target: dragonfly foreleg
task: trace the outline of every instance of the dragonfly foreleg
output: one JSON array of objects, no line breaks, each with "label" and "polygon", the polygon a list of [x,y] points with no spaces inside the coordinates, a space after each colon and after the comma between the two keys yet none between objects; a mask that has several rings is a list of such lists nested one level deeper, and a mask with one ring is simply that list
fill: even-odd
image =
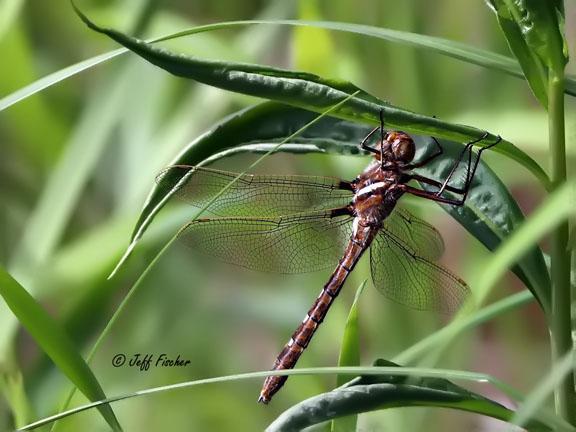
[{"label": "dragonfly foreleg", "polygon": [[496,145],[501,141],[501,137],[499,135],[495,141],[495,142],[479,149],[472,168],[472,146],[477,143],[483,140],[489,135],[487,131],[481,138],[468,142],[463,149],[452,167],[452,168],[437,194],[440,195],[446,190],[449,182],[452,178],[457,168],[460,164],[467,151],[468,153],[468,162],[465,183],[461,193],[464,194],[464,199],[470,187],[473,178],[480,160],[481,155],[483,151]]},{"label": "dragonfly foreleg", "polygon": [[371,147],[367,145],[368,140],[380,129],[380,125],[379,127],[374,128],[362,141],[359,146],[361,149],[375,154],[380,154],[380,151]]},{"label": "dragonfly foreleg", "polygon": [[[408,174],[408,179],[414,179],[423,183],[434,186],[440,189],[434,192],[426,191],[404,185],[405,192],[428,199],[439,202],[460,206],[465,202],[469,191],[483,151],[497,145],[501,140],[500,136],[492,143],[479,149],[473,164],[472,161],[472,145],[484,139],[487,133],[482,137],[483,138],[467,143],[452,167],[449,174],[442,184],[437,181],[421,175],[415,174]],[[465,182],[463,188],[457,188],[447,185],[453,176],[456,169],[461,162],[467,151],[468,153],[468,163]],[[442,195],[444,191],[455,193],[463,196],[459,199],[444,198]]]}]

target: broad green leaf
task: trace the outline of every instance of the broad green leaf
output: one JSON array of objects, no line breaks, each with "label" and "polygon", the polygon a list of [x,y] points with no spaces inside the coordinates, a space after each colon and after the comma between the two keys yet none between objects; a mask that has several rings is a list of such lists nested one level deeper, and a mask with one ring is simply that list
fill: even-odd
[{"label": "broad green leaf", "polygon": [[[518,205],[505,186],[491,169],[485,164],[480,163],[478,167],[465,206],[458,207],[444,204],[439,204],[489,250],[494,251],[523,223],[525,219]],[[512,268],[514,272],[532,292],[541,305],[546,309],[550,304],[550,279],[541,249],[535,244],[522,258],[516,266]],[[446,153],[446,158],[421,168],[420,172],[428,177],[439,179],[446,179],[454,162],[462,148],[460,144],[444,141],[440,141]],[[452,184],[461,185],[466,172],[462,168],[454,178],[461,180]],[[432,191],[436,189],[422,184],[423,188]]]},{"label": "broad green leaf", "polygon": [[[450,408],[488,416],[508,422],[513,416],[514,412],[491,400],[457,385],[446,379],[438,378],[424,378],[389,375],[361,377],[352,381],[348,385],[306,400],[290,408],[279,416],[265,431],[270,432],[285,432],[300,431],[307,427],[344,416],[383,409],[420,406]],[[552,431],[552,428],[538,421],[533,421],[526,425],[529,431]],[[375,366],[398,366],[390,362],[379,360]]]},{"label": "broad green leaf", "polygon": [[[110,29],[100,28],[78,11],[79,15],[89,27],[110,37],[152,63],[175,75],[227,90],[281,102],[316,112],[322,112],[360,89],[349,82],[322,78],[312,74],[285,70],[258,65],[229,62],[205,60],[193,57],[178,55]],[[469,141],[484,136],[484,132],[468,126],[453,124],[398,108],[360,90],[359,94],[351,98],[349,102],[331,113],[334,117],[377,125],[379,121],[379,112],[383,110],[385,120],[388,127],[415,133],[426,134],[461,142]],[[549,181],[546,175],[539,165],[508,142],[502,142],[497,151],[519,162],[528,169],[548,187]],[[486,139],[491,140],[497,138],[489,133]]]},{"label": "broad green leaf", "polygon": [[[0,294],[6,303],[20,322],[28,331],[45,353],[52,359],[54,363],[76,386],[90,401],[98,401],[106,397],[96,378],[66,333],[60,326],[10,274],[0,267]],[[106,422],[115,430],[122,430],[110,406],[102,405],[99,409]]]},{"label": "broad green leaf", "polygon": [[[354,301],[350,309],[345,326],[344,333],[342,339],[340,353],[338,362],[338,366],[356,366],[360,365],[360,346],[359,341],[360,337],[359,333],[358,310],[358,303],[361,295],[366,285],[366,279],[357,290]],[[357,423],[357,416],[349,416],[333,421],[331,427],[331,432],[342,432],[355,431]],[[345,384],[348,378],[344,375],[337,375],[337,386],[339,387]]]}]

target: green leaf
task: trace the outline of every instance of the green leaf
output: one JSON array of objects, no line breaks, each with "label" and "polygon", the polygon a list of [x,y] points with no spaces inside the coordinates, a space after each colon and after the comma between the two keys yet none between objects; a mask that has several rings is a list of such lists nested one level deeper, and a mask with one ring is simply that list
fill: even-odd
[{"label": "green leaf", "polygon": [[[152,63],[175,75],[227,90],[281,102],[320,113],[333,106],[347,96],[359,90],[356,86],[349,82],[325,79],[309,73],[291,71],[251,64],[205,60],[176,54],[150,45],[145,42],[110,29],[100,28],[78,11],[79,15],[89,27],[110,37]],[[415,133],[425,134],[461,142],[469,141],[484,136],[484,132],[472,127],[448,123],[435,118],[418,114],[396,107],[362,91],[357,95],[351,98],[349,102],[330,114],[346,120],[363,122],[375,125],[379,124],[379,112],[383,110],[386,123],[388,127]],[[510,142],[502,142],[497,151],[519,162],[528,169],[548,188],[549,182],[546,174],[537,163],[517,149]],[[497,138],[489,133],[486,139],[491,140]]]},{"label": "green leaf", "polygon": [[[353,380],[348,385],[306,400],[290,408],[279,416],[265,431],[270,432],[284,432],[299,431],[307,427],[344,416],[377,410],[401,407],[412,407],[419,406],[451,408],[488,416],[505,421],[511,420],[514,412],[497,403],[478,394],[467,390],[446,379],[409,377],[393,375],[364,376]],[[551,431],[551,428],[537,421],[533,421],[526,426],[529,431]],[[398,366],[390,362],[379,360],[375,366]]]},{"label": "green leaf", "polygon": [[[416,377],[430,377],[426,380],[437,379],[446,382],[446,378],[456,379],[477,382],[490,383],[504,394],[513,400],[521,400],[521,396],[511,387],[489,375],[479,373],[440,369],[385,367],[380,366],[364,368],[358,367],[334,368],[309,368],[275,371],[256,372],[211,378],[184,382],[141,390],[108,398],[108,399],[79,406],[52,416],[41,419],[31,424],[26,425],[20,430],[31,430],[58,420],[99,406],[133,398],[149,396],[160,393],[203,385],[259,378],[269,376],[273,373],[281,375],[310,375],[343,373],[364,375],[351,381],[347,386],[360,385],[378,383],[378,378],[372,380],[370,376],[381,377],[379,381],[394,384],[404,384],[408,378],[411,384]],[[539,408],[538,415],[542,422],[554,426],[554,430],[574,432],[576,429],[560,418],[549,413],[545,410]],[[392,363],[378,360],[377,364],[390,364]],[[446,387],[445,382],[440,385]],[[536,426],[537,422],[531,423]]]},{"label": "green leaf", "polygon": [[524,38],[530,47],[547,67],[559,74],[563,72],[564,68],[568,61],[566,45],[560,24],[558,10],[556,1],[526,0],[505,0],[506,4],[521,30]]},{"label": "green leaf", "polygon": [[[360,356],[358,312],[358,305],[359,299],[366,285],[367,280],[364,280],[357,290],[354,301],[350,309],[345,326],[339,357],[338,366],[356,366],[360,365]],[[332,421],[331,432],[338,431],[347,432],[356,430],[357,422],[357,416],[348,416],[341,419]],[[344,385],[349,377],[340,373],[337,377],[337,387]]]},{"label": "green leaf", "polygon": [[[524,78],[522,71],[518,63],[512,58],[478,48],[462,43],[435,37],[371,26],[357,24],[325,21],[285,20],[254,20],[250,21],[236,21],[198,26],[188,30],[173,33],[150,40],[151,43],[173,39],[199,33],[239,26],[258,25],[277,25],[306,26],[359,34],[365,36],[377,38],[394,42],[433,52],[490,69],[506,73],[517,78]],[[122,48],[96,56],[70,66],[48,75],[24,87],[0,100],[0,111],[61,81],[125,53],[129,50]],[[576,77],[568,76],[565,83],[565,92],[576,97]]]},{"label": "green leaf", "polygon": [[445,348],[461,334],[468,330],[474,329],[484,323],[491,321],[495,318],[503,315],[509,311],[524,305],[534,300],[533,294],[529,290],[524,290],[515,294],[506,297],[467,315],[460,314],[448,324],[409,347],[394,357],[394,360],[403,364],[416,362],[433,349]]},{"label": "green leaf", "polygon": [[512,51],[518,60],[533,92],[543,106],[547,106],[548,69],[553,70],[557,73],[562,72],[568,60],[566,47],[559,20],[562,16],[553,2],[537,0],[488,0],[487,3],[496,14],[500,26]]},{"label": "green leaf", "polygon": [[[460,207],[443,204],[441,206],[489,250],[494,251],[526,220],[518,205],[505,186],[496,175],[486,164],[480,163],[477,170],[465,205]],[[527,252],[512,270],[530,290],[545,310],[550,306],[550,279],[541,249],[536,244]],[[463,148],[459,144],[442,140],[441,144],[446,154],[445,158],[421,168],[420,172],[426,176],[438,179],[444,179],[448,176],[454,161]],[[465,173],[463,169],[456,172],[455,180],[463,178]],[[436,189],[420,184],[424,189],[432,191]],[[417,145],[430,147],[430,143],[420,144],[417,140]]]},{"label": "green leaf", "polygon": [[[52,359],[55,364],[82,392],[89,400],[96,401],[107,398],[93,373],[65,332],[60,326],[10,274],[0,267],[0,294],[8,306],[46,354]],[[110,406],[102,405],[99,409],[103,417],[114,430],[122,430]]]},{"label": "green leaf", "polygon": [[[358,317],[358,303],[361,295],[368,281],[364,280],[357,290],[354,301],[350,309],[345,326],[339,358],[338,362],[338,366],[356,366],[360,364],[359,328]],[[347,378],[345,375],[338,375],[337,382],[337,386],[341,386],[346,382]]]},{"label": "green leaf", "polygon": [[510,49],[517,58],[532,91],[542,106],[547,107],[548,101],[547,95],[548,89],[548,75],[546,70],[541,62],[532,52],[523,37],[521,30],[503,5],[504,1],[494,0],[487,0],[492,9],[496,13],[499,25],[505,36]]},{"label": "green leaf", "polygon": [[[486,298],[491,289],[507,270],[520,260],[540,241],[543,236],[563,221],[571,217],[576,217],[576,208],[574,204],[576,197],[576,182],[570,182],[563,185],[556,191],[509,237],[503,242],[483,268],[483,277],[474,292],[482,298]],[[482,309],[471,316],[462,316],[423,340],[414,345],[395,358],[402,362],[413,362],[422,357],[424,353],[432,348],[444,347],[458,335],[465,330],[487,321],[491,318],[523,303],[528,299],[518,294],[518,297],[511,297],[504,299]],[[576,270],[571,274],[576,281]]]}]

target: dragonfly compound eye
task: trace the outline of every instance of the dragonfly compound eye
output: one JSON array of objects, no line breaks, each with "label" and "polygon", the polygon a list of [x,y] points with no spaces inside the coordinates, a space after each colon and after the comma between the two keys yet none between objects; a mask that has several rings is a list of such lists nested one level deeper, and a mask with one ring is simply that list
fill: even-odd
[{"label": "dragonfly compound eye", "polygon": [[389,139],[391,143],[391,150],[393,154],[396,161],[406,164],[412,161],[415,155],[415,144],[410,136],[402,132],[397,132],[390,135]]}]

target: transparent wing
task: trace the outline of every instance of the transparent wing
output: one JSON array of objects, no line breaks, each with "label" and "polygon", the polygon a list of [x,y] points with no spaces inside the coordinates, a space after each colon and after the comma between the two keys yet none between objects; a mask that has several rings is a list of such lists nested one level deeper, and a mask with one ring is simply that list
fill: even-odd
[{"label": "transparent wing", "polygon": [[413,250],[417,251],[424,258],[434,261],[438,260],[444,254],[444,243],[441,235],[433,226],[421,219],[415,216],[407,210],[400,207],[396,207],[389,217],[385,219],[383,225],[386,231],[401,239]]},{"label": "transparent wing", "polygon": [[[272,217],[342,207],[351,201],[352,191],[344,189],[346,183],[336,178],[305,176],[275,176],[244,174],[210,205],[207,210],[216,216],[233,216]],[[196,207],[203,208],[219,192],[239,175],[235,173],[185,165],[177,165],[166,168],[157,178],[157,183],[178,198]]]},{"label": "transparent wing", "polygon": [[[432,227],[403,210],[386,223],[376,236],[370,249],[371,269],[372,277],[376,288],[391,300],[420,310],[434,310],[444,313],[451,313],[457,310],[470,291],[465,282],[446,269],[434,262],[441,255],[443,243],[439,233]],[[410,223],[406,219],[409,214]]]},{"label": "transparent wing", "polygon": [[199,219],[190,223],[181,231],[180,236],[188,245],[204,254],[214,257],[226,262],[261,271],[285,273],[300,273],[314,271],[337,264],[342,255],[351,232],[352,216],[335,216],[331,210],[312,213],[274,218],[229,218]]}]

